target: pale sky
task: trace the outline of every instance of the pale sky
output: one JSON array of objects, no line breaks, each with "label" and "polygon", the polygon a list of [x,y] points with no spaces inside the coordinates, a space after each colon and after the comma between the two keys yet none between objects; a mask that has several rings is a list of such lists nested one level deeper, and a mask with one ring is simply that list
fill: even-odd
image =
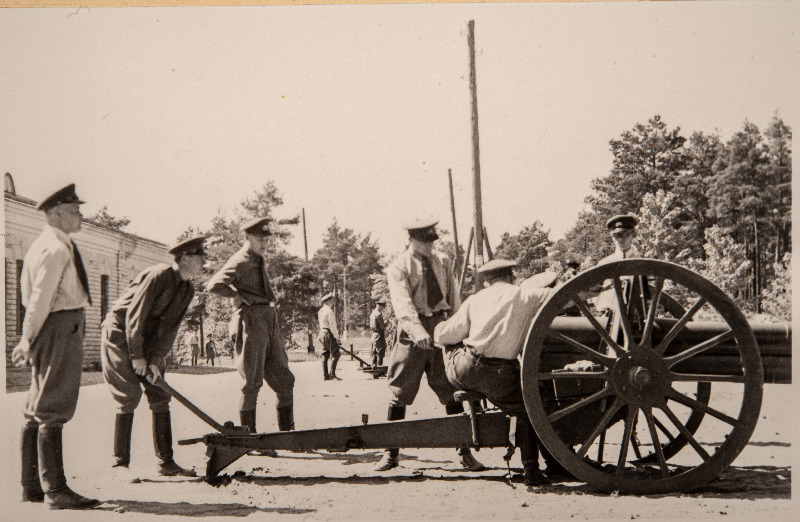
[{"label": "pale sky", "polygon": [[[305,207],[310,255],[321,246],[324,233],[332,221],[378,240],[385,254],[395,254],[405,246],[406,235],[399,225],[416,215],[433,216],[452,229],[446,171],[452,168],[460,239],[463,245],[472,225],[472,134],[467,23],[475,19],[483,215],[493,249],[503,232],[515,233],[539,219],[557,240],[573,226],[594,178],[608,174],[612,160],[607,141],[657,114],[687,137],[694,131],[719,132],[726,141],[747,119],[764,130],[775,113],[794,129],[798,120],[800,64],[800,5],[795,2],[672,2],[664,3],[600,3],[46,9],[0,9],[0,173],[11,172],[19,194],[37,200],[73,181],[89,215],[106,204],[113,215],[131,219],[128,231],[169,244],[189,225],[206,229],[219,208],[227,210],[272,179],[285,199],[277,217],[295,216]],[[303,256],[302,231],[298,226],[289,253]]]}]

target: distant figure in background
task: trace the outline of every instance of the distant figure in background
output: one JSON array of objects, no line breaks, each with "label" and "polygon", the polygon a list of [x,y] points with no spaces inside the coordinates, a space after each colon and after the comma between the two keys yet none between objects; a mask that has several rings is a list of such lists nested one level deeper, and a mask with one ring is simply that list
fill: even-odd
[{"label": "distant figure in background", "polygon": [[182,321],[194,295],[193,279],[201,276],[205,257],[203,236],[180,242],[169,251],[175,259],[171,265],[159,264],[146,269],[137,276],[113,304],[102,325],[101,356],[103,375],[118,406],[114,435],[114,468],[125,473],[130,463],[130,451],[133,417],[144,390],[152,415],[154,449],[159,462],[158,473],[164,476],[195,476],[194,472],[180,467],[173,459],[171,420],[169,404],[171,397],[166,391],[154,384],[166,371],[165,358],[172,348]]},{"label": "distant figure in background", "polygon": [[[338,328],[335,314],[330,305],[333,301],[333,293],[328,293],[321,298],[322,305],[318,313],[318,319],[320,330],[318,339],[322,345],[323,349],[323,380],[341,380],[335,373],[340,354],[339,341],[337,337]],[[330,372],[328,369],[328,361],[331,357]]]},{"label": "distant figure in background", "polygon": [[215,366],[215,356],[216,358],[215,344],[212,337],[212,334],[207,334],[207,338],[205,346],[206,358],[206,362],[212,366]]},{"label": "distant figure in background", "polygon": [[[442,350],[435,347],[432,340],[435,326],[446,319],[449,314],[458,307],[460,299],[455,289],[456,283],[448,257],[433,252],[433,243],[439,237],[434,227],[439,222],[430,219],[419,219],[404,226],[409,235],[409,247],[386,268],[387,281],[394,312],[397,318],[398,337],[391,354],[388,370],[389,387],[393,395],[387,414],[387,421],[404,420],[407,406],[412,404],[419,390],[423,374],[448,415],[463,413],[463,405],[454,398],[455,389],[449,381],[445,372]],[[388,448],[376,466],[376,471],[386,471],[398,466],[399,448]],[[474,458],[468,446],[458,448],[461,463],[468,471],[482,471],[485,467]]]},{"label": "distant figure in background", "polygon": [[200,349],[198,337],[196,332],[191,326],[184,334],[184,343],[189,349],[191,356],[191,366],[197,366]]},{"label": "distant figure in background", "polygon": [[372,366],[382,366],[387,345],[385,337],[386,324],[384,320],[383,313],[386,304],[384,300],[380,299],[375,302],[375,307],[371,313],[369,321],[370,323],[372,350]]},{"label": "distant figure in background", "polygon": [[85,323],[85,307],[91,303],[87,274],[78,249],[68,235],[80,231],[82,215],[78,205],[84,204],[75,193],[75,185],[71,184],[49,196],[36,207],[45,214],[46,224],[40,235],[33,242],[24,257],[20,283],[22,302],[26,310],[19,344],[12,350],[12,362],[19,366],[31,366],[31,384],[24,412],[26,422],[22,430],[21,451],[22,468],[21,478],[23,502],[44,502],[46,496],[49,509],[88,509],[102,504],[99,500],[84,497],[74,492],[68,487],[63,465],[62,448],[62,426],[73,417],[77,405],[83,364]]},{"label": "distant figure in background", "polygon": [[270,231],[269,218],[256,217],[243,223],[240,227],[245,236],[244,244],[207,283],[207,291],[231,299],[234,310],[229,325],[229,332],[234,348],[234,357],[237,369],[244,382],[239,405],[241,425],[249,427],[251,432],[256,432],[256,411],[258,394],[265,381],[275,393],[278,425],[280,431],[294,430],[293,399],[294,376],[289,367],[288,358],[279,327],[276,306],[276,297],[271,285],[264,256],[269,246]]}]

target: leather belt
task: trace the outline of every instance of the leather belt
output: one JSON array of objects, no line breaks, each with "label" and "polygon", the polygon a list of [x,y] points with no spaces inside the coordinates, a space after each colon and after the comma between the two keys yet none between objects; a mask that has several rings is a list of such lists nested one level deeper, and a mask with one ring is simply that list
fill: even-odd
[{"label": "leather belt", "polygon": [[466,347],[466,351],[474,358],[480,363],[490,365],[517,365],[517,359],[511,359],[497,358],[487,357],[477,353],[474,349],[470,347]]}]

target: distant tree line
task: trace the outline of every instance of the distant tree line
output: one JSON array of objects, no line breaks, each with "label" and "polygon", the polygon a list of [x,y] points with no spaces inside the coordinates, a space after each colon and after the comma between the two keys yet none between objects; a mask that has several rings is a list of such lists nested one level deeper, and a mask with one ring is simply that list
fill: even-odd
[{"label": "distant tree line", "polygon": [[[687,140],[679,128],[670,128],[657,114],[645,124],[640,123],[609,142],[614,164],[608,174],[591,181],[591,193],[585,200],[586,206],[564,238],[554,242],[540,219],[515,234],[504,233],[493,255],[517,260],[520,279],[548,269],[562,272],[570,261],[588,269],[614,250],[604,224],[613,214],[632,213],[640,219],[636,245],[642,256],[676,262],[697,271],[723,288],[748,315],[763,313],[781,320],[791,320],[791,129],[776,115],[763,132],[748,120],[726,143],[716,134],[692,133]],[[368,329],[370,312],[377,298],[387,300],[388,325],[392,325],[393,314],[383,271],[391,259],[381,254],[378,241],[339,225],[334,217],[323,237],[323,245],[308,261],[286,253],[286,246],[297,231],[298,217],[279,220],[274,216],[284,202],[275,184],[271,180],[235,208],[230,215],[220,209],[207,230],[186,229],[179,239],[202,233],[207,236],[208,278],[243,244],[239,223],[253,216],[272,217],[274,233],[266,256],[275,291],[285,340],[291,344],[293,332],[317,332],[316,314],[321,296],[332,291],[339,325],[352,331]],[[230,306],[226,300],[199,290],[189,315],[194,324],[203,324],[205,334],[211,333],[220,351],[225,352]],[[458,247],[461,260],[465,258],[464,248],[453,244],[447,231],[440,229],[437,249],[454,259]],[[129,220],[110,217],[106,207],[90,218],[106,226],[124,230]],[[474,291],[471,271],[464,273],[464,294]],[[464,267],[456,267],[459,277]]]}]

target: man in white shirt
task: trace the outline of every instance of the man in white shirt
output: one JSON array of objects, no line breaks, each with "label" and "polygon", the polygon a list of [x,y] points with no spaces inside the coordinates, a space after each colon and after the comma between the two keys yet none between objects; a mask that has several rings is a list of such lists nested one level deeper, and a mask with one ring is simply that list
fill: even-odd
[{"label": "man in white shirt", "polygon": [[80,231],[82,215],[78,206],[83,203],[75,193],[75,185],[71,184],[48,197],[36,208],[45,213],[47,224],[25,255],[20,283],[25,315],[20,342],[12,351],[12,361],[18,365],[30,365],[32,369],[31,385],[24,413],[26,421],[22,434],[22,501],[47,502],[49,509],[85,509],[97,506],[102,502],[76,494],[67,485],[62,458],[62,428],[73,416],[77,405],[83,362],[83,341],[85,329],[85,307],[91,303],[87,273],[79,252],[68,235]]},{"label": "man in white shirt", "polygon": [[504,412],[517,417],[516,439],[524,470],[525,485],[535,486],[549,483],[548,479],[539,469],[539,456],[538,440],[526,412],[521,387],[519,356],[524,342],[524,334],[537,311],[555,291],[548,287],[555,281],[556,275],[548,272],[528,278],[518,286],[512,284],[515,262],[502,259],[493,259],[477,270],[485,279],[486,288],[467,298],[455,314],[446,321],[437,325],[434,332],[434,343],[445,348],[445,366],[448,379],[458,389],[479,392]]},{"label": "man in white shirt", "polygon": [[[331,306],[334,297],[332,293],[328,293],[321,298],[322,306],[318,312],[318,319],[320,330],[319,339],[323,347],[323,376],[324,380],[341,380],[335,373],[337,364],[340,356],[339,342],[337,336],[338,328],[335,314]],[[328,369],[328,361],[331,357],[330,373]]]}]

